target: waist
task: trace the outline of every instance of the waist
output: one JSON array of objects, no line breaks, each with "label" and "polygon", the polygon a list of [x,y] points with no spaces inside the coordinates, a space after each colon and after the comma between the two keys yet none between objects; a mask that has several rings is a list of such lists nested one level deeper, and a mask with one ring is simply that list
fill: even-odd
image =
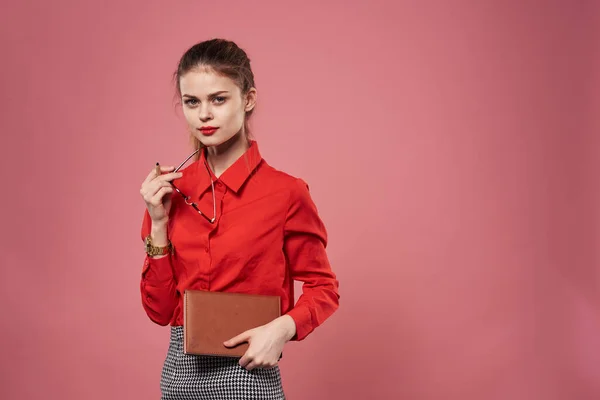
[{"label": "waist", "polygon": [[[208,290],[214,292],[226,292],[244,294],[256,295],[275,296],[279,297],[281,314],[284,314],[290,311],[293,307],[294,292],[293,287],[288,291],[284,290],[282,287],[277,290]],[[183,293],[187,290],[204,290],[192,285],[187,287],[177,287],[178,300],[170,325],[173,327],[177,327],[181,328],[181,334],[183,338],[183,329],[182,331],[183,322],[184,298]]]},{"label": "waist", "polygon": [[184,338],[184,330],[182,325],[171,325],[170,330],[170,337],[171,341],[176,342],[183,342]]}]

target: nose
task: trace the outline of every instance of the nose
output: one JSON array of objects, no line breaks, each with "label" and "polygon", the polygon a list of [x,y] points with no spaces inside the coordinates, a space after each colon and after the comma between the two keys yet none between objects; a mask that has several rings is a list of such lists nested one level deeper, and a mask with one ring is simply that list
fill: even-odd
[{"label": "nose", "polygon": [[200,105],[199,110],[199,118],[203,123],[212,119],[212,113],[210,109],[208,104],[205,103]]}]

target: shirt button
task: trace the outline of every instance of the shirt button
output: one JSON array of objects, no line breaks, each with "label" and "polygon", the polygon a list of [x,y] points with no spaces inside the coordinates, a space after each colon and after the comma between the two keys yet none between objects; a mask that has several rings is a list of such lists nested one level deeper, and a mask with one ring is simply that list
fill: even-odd
[{"label": "shirt button", "polygon": [[207,247],[204,248],[205,253],[208,253],[209,252],[209,248]]}]

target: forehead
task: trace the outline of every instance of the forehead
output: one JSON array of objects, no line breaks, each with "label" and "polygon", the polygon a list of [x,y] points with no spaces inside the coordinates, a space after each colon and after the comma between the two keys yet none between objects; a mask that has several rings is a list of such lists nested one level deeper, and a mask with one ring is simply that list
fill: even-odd
[{"label": "forehead", "polygon": [[225,91],[234,92],[239,89],[234,81],[230,78],[218,73],[211,69],[202,67],[194,69],[182,75],[179,81],[180,88],[182,95],[187,94],[199,97],[206,96],[219,91]]}]

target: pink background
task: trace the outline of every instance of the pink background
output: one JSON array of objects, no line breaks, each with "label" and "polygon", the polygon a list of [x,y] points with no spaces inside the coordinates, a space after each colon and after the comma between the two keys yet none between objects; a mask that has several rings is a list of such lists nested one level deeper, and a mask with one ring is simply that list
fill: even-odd
[{"label": "pink background", "polygon": [[253,127],[264,155],[270,164],[307,180],[331,235],[330,256],[341,283],[341,309],[303,343],[289,344],[281,367],[289,399],[600,399],[600,186],[596,172],[600,167],[600,3],[593,1],[464,1],[312,2],[185,1],[49,2],[39,0],[5,3],[0,14],[1,46],[2,209],[0,299],[2,310],[0,387],[2,399],[158,399],[160,371],[167,347],[168,329],[150,323],[141,308],[138,284],[144,254],[139,234],[143,205],[138,191],[142,179],[155,162],[177,164],[189,151],[182,119],[173,104],[171,77],[179,56],[194,42],[220,36],[235,40],[249,52],[257,78],[259,105]]}]

